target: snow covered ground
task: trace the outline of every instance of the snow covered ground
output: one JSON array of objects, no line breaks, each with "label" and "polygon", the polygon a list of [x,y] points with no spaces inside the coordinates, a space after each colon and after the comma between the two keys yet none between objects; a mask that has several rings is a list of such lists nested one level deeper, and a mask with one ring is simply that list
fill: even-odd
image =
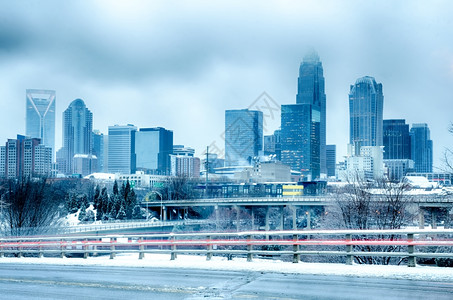
[{"label": "snow covered ground", "polygon": [[453,268],[444,268],[424,266],[418,266],[414,268],[410,268],[404,265],[398,266],[364,265],[353,265],[318,263],[301,263],[296,264],[274,260],[255,259],[251,262],[247,262],[245,258],[234,258],[230,262],[224,257],[213,257],[211,261],[207,261],[205,256],[178,255],[176,260],[170,261],[170,254],[146,254],[144,259],[138,260],[138,254],[118,254],[115,259],[109,259],[109,256],[89,257],[88,259],[78,258],[10,258],[6,257],[0,258],[0,263],[33,264],[74,265],[114,266],[129,267],[152,268],[187,268],[238,271],[253,271],[271,273],[305,274],[324,275],[337,275],[355,277],[373,277],[399,279],[426,280],[427,281],[453,281]]}]

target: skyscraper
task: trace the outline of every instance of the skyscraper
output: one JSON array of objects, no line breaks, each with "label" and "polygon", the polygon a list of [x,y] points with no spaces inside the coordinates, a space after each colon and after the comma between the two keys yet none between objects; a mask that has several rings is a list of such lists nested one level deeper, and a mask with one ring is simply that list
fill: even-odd
[{"label": "skyscraper", "polygon": [[305,180],[314,180],[320,177],[320,112],[317,108],[311,104],[293,104],[291,105],[281,105],[281,159],[283,163],[289,165],[292,170],[301,172]]},{"label": "skyscraper", "polygon": [[361,146],[383,146],[383,137],[382,133],[383,127],[383,98],[382,83],[377,83],[373,77],[366,76],[356,80],[355,84],[350,86],[349,100],[350,122],[350,143],[353,147],[354,155],[359,155]]},{"label": "skyscraper", "polygon": [[296,104],[311,104],[315,110],[320,112],[319,144],[320,148],[320,172],[325,174],[327,173],[326,160],[326,105],[325,82],[322,63],[318,55],[314,50],[304,57],[299,69],[298,88],[298,92],[296,98]]},{"label": "skyscraper", "polygon": [[92,133],[92,154],[96,156],[97,158],[97,172],[104,172],[104,135],[98,130],[94,130]]},{"label": "skyscraper", "polygon": [[226,110],[225,115],[225,166],[230,166],[249,165],[254,157],[261,155],[263,150],[263,112],[245,109],[241,110]]},{"label": "skyscraper", "polygon": [[0,177],[4,177],[10,179],[38,176],[50,176],[52,165],[52,148],[46,146],[42,144],[39,138],[31,138],[21,135],[17,135],[17,139],[8,139],[6,145],[0,147]]},{"label": "skyscraper", "polygon": [[264,142],[263,146],[264,150],[264,155],[268,156],[269,155],[274,155],[276,160],[281,160],[281,130],[279,129],[274,131],[274,134],[270,135],[265,135],[264,138]]},{"label": "skyscraper", "polygon": [[108,172],[113,173],[130,174],[135,173],[136,167],[135,140],[135,134],[137,130],[136,126],[129,124],[123,126],[117,125],[109,126],[108,131]]},{"label": "skyscraper", "polygon": [[411,138],[409,132],[409,125],[405,123],[405,119],[392,119],[388,120],[383,120],[383,135],[384,155],[384,159],[411,159]]},{"label": "skyscraper", "polygon": [[336,145],[326,145],[326,159],[327,175],[328,177],[332,177],[336,175]]},{"label": "skyscraper", "polygon": [[155,128],[141,128],[135,135],[136,168],[145,172],[148,173],[160,175],[170,175],[170,155],[173,154],[173,131],[160,127]]},{"label": "skyscraper", "polygon": [[92,133],[93,115],[87,107],[82,99],[75,99],[63,113],[63,143],[62,156],[59,155],[59,170],[65,174],[73,174],[73,159],[76,154],[84,154],[88,155],[92,154]]},{"label": "skyscraper", "polygon": [[415,164],[414,168],[416,173],[423,173],[432,172],[433,156],[433,144],[430,138],[430,131],[427,124],[423,123],[419,124],[412,124],[412,127],[410,131],[411,141],[411,157]]},{"label": "skyscraper", "polygon": [[32,138],[40,138],[43,145],[52,148],[53,153],[55,153],[55,119],[56,93],[52,90],[26,89],[26,135]]}]

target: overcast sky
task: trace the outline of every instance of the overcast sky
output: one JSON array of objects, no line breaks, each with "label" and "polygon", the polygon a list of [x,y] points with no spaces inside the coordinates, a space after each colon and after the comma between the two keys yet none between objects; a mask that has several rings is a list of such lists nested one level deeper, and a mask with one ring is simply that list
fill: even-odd
[{"label": "overcast sky", "polygon": [[[384,86],[384,119],[403,118],[409,123],[428,123],[433,141],[435,166],[441,167],[441,157],[445,147],[453,148],[453,137],[448,134],[447,128],[453,117],[453,1],[185,1],[0,1],[0,142],[25,132],[25,92],[27,88],[57,90],[56,149],[61,146],[61,114],[75,98],[82,98],[94,115],[94,127],[106,134],[109,125],[130,123],[140,127],[161,126],[174,131],[174,143],[194,147],[199,156],[205,147],[214,143],[223,149],[224,110],[248,108],[263,91],[279,104],[295,103],[299,64],[308,49],[313,48],[318,51],[324,67],[327,101],[327,143],[337,145],[337,161],[345,154],[349,136],[348,94],[350,85],[358,78],[369,74]],[[267,117],[267,135],[280,126],[280,116]]]}]

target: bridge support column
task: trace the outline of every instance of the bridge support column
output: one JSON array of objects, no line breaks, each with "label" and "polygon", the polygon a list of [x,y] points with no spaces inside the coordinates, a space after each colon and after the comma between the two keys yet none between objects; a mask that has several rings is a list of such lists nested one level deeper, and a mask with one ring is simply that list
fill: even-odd
[{"label": "bridge support column", "polygon": [[293,230],[297,230],[297,206],[294,206],[293,204],[292,209],[292,219],[293,227],[292,225]]},{"label": "bridge support column", "polygon": [[251,206],[251,230],[255,230],[255,219],[254,210],[254,206]]},{"label": "bridge support column", "polygon": [[431,225],[432,229],[437,229],[437,211],[438,213],[437,209],[431,209],[431,219],[432,223]]},{"label": "bridge support column", "polygon": [[238,233],[240,230],[240,206],[235,206],[236,214],[236,227]]},{"label": "bridge support column", "polygon": [[284,230],[284,206],[280,206],[279,208],[280,218],[280,224],[279,228],[280,230]]},{"label": "bridge support column", "polygon": [[219,214],[218,205],[215,205],[214,209],[215,211],[215,219],[216,231],[220,230],[219,229]]},{"label": "bridge support column", "polygon": [[310,210],[308,210],[306,211],[307,225],[307,230],[311,230],[311,215]]},{"label": "bridge support column", "polygon": [[164,205],[163,210],[163,221],[167,221],[167,209]]},{"label": "bridge support column", "polygon": [[419,210],[418,214],[419,224],[419,229],[424,229],[425,220],[424,213],[425,212],[423,208],[420,207]]},{"label": "bridge support column", "polygon": [[[266,206],[265,219],[265,230],[268,231],[270,230],[269,217],[270,211],[270,207],[268,206]],[[266,234],[266,240],[269,240],[269,235]]]}]

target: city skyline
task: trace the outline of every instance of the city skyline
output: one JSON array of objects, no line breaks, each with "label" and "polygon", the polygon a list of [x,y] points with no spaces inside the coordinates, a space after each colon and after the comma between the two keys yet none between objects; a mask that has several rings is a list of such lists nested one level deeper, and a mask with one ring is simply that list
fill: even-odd
[{"label": "city skyline", "polygon": [[[437,6],[415,1],[384,1],[364,3],[355,1],[327,1],[281,4],[272,1],[263,6],[252,3],[231,5],[220,1],[215,5],[197,2],[171,7],[163,2],[150,4],[132,1],[131,5],[103,2],[72,2],[44,1],[38,6],[27,2],[17,3],[2,2],[0,38],[0,114],[6,125],[0,131],[0,137],[4,140],[25,132],[23,92],[31,88],[56,90],[58,101],[56,108],[56,151],[62,146],[61,117],[63,111],[73,99],[83,98],[95,116],[93,127],[106,134],[110,125],[132,123],[139,127],[165,127],[173,130],[175,143],[195,147],[197,157],[215,140],[222,144],[221,135],[224,130],[223,116],[225,110],[247,108],[264,90],[279,104],[292,103],[297,90],[295,86],[299,66],[307,49],[312,46],[322,58],[328,103],[327,108],[327,144],[337,144],[337,160],[345,155],[349,136],[348,103],[348,87],[356,78],[369,75],[384,85],[384,119],[406,119],[408,124],[428,123],[434,146],[434,165],[440,167],[444,147],[453,148],[453,139],[447,131],[451,118],[448,110],[453,79],[453,43],[451,39],[451,2],[441,1]],[[266,136],[278,128],[280,117],[268,119]],[[226,17],[227,13],[235,14],[234,22]]]}]

